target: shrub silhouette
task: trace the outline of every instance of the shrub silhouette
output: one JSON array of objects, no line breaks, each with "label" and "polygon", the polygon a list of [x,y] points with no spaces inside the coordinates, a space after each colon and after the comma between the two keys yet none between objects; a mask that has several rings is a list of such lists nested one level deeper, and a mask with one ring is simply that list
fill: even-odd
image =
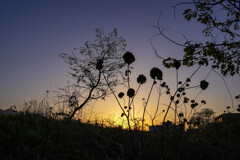
[{"label": "shrub silhouette", "polygon": [[[191,100],[191,104],[188,104],[190,99],[191,98],[186,97],[187,91],[192,88],[200,88],[199,94],[203,91],[201,90],[206,90],[209,84],[206,80],[199,81],[199,85],[190,87],[191,79],[196,73],[200,67],[198,67],[188,79],[187,77],[185,82],[179,81],[177,78],[177,88],[175,92],[170,92],[170,86],[165,82],[161,82],[164,78],[163,73],[159,68],[153,67],[150,71],[150,76],[152,80],[152,84],[148,95],[143,107],[142,117],[135,117],[135,108],[134,103],[136,95],[138,94],[141,87],[147,80],[145,75],[141,74],[137,77],[136,81],[139,85],[136,90],[130,87],[130,81],[131,65],[135,60],[134,54],[127,52],[122,56],[126,64],[126,69],[125,74],[127,81],[127,91],[128,101],[127,105],[122,105],[120,99],[124,98],[125,93],[120,91],[117,95],[109,84],[108,80],[104,74],[103,74],[105,81],[115,98],[118,104],[122,111],[121,117],[126,118],[130,137],[130,141],[133,148],[134,154],[135,159],[144,159],[145,154],[144,153],[145,140],[144,136],[145,120],[145,114],[147,113],[150,117],[152,121],[152,125],[154,126],[155,121],[159,115],[164,113],[164,117],[162,123],[164,125],[170,110],[173,109],[175,116],[174,125],[180,125],[184,126],[190,119],[191,116],[195,114],[196,111],[200,109],[202,105],[206,104],[206,100],[201,100],[200,105],[197,101],[197,96]],[[148,114],[147,107],[154,85],[159,85],[158,94],[157,104],[155,113],[152,115]],[[166,153],[165,145],[174,143],[175,145],[176,141],[174,140],[170,140],[164,141],[166,135],[164,134],[163,129],[155,132],[159,135],[161,141],[159,142],[161,153],[161,158],[164,158]],[[159,114],[160,103],[160,99],[163,94],[170,95],[170,100],[167,106],[167,111],[163,110]],[[184,107],[186,113],[187,113],[186,107],[187,103],[192,111],[188,114],[181,113],[178,111],[180,107]],[[180,68],[181,62],[175,59],[173,64],[177,73]],[[183,144],[178,144],[174,147],[181,148]],[[142,127],[135,127],[135,123],[139,125]],[[167,91],[162,92],[163,88]],[[142,121],[139,124],[139,118]],[[175,136],[179,136],[180,132]],[[182,141],[183,139],[178,140]],[[138,119],[138,121],[135,120]]]}]

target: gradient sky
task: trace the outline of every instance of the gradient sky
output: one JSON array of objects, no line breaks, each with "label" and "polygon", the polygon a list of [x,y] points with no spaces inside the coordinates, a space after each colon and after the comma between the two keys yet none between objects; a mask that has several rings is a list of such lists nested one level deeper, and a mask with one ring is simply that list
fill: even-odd
[{"label": "gradient sky", "polygon": [[[81,46],[85,41],[94,39],[94,29],[98,27],[102,27],[106,33],[112,32],[113,28],[117,28],[119,35],[124,36],[128,44],[127,49],[135,54],[137,60],[133,65],[135,69],[132,75],[133,78],[142,73],[149,77],[149,70],[154,66],[161,68],[164,73],[164,80],[174,85],[175,79],[175,69],[163,69],[160,59],[156,58],[153,52],[149,41],[152,36],[159,32],[154,28],[148,25],[157,25],[157,18],[160,12],[163,12],[160,21],[165,27],[170,28],[165,32],[175,40],[184,43],[184,37],[200,42],[205,39],[201,33],[202,26],[194,21],[188,22],[183,18],[182,13],[184,7],[177,8],[177,18],[174,17],[172,5],[180,1],[168,0],[73,0],[43,0],[39,1],[31,0],[1,0],[0,5],[0,79],[0,108],[5,109],[12,105],[33,99],[39,99],[43,98],[46,90],[51,90],[58,86],[60,87],[66,85],[68,67],[58,55],[62,52],[69,53],[75,48]],[[209,87],[200,98],[205,98],[207,102],[207,107],[212,108],[219,114],[223,112],[227,105],[231,105],[231,99],[221,78],[214,73],[211,73],[207,80],[211,83]],[[157,37],[152,41],[161,56],[166,57],[172,56],[178,58],[183,55],[183,48],[178,47],[161,37]],[[121,114],[120,109],[116,106],[115,101],[107,99],[108,105],[104,102],[98,102],[93,105],[97,113],[116,114]],[[226,81],[231,92],[234,97],[240,93],[239,76],[227,77]],[[208,68],[202,68],[194,79],[196,85],[204,78],[210,69]],[[179,76],[181,80],[185,80],[185,78],[191,74],[196,67],[188,69],[183,67],[180,71]],[[154,96],[151,100],[150,106],[154,106]],[[143,94],[138,97],[141,104],[141,98],[147,96]],[[146,84],[144,91],[148,89],[150,85]],[[149,107],[149,112],[154,108]]]}]

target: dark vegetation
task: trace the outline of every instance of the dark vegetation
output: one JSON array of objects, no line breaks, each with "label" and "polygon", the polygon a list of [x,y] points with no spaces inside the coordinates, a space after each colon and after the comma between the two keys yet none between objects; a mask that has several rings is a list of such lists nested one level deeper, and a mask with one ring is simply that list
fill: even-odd
[{"label": "dark vegetation", "polygon": [[[12,159],[16,160],[25,159],[81,159],[85,160],[92,159],[134,159],[132,148],[129,142],[130,136],[127,131],[117,127],[114,128],[104,127],[97,125],[83,123],[76,121],[58,120],[30,114],[21,114],[17,115],[0,115],[0,159]],[[240,155],[239,151],[240,147],[240,140],[239,136],[240,132],[240,121],[236,121],[228,124],[218,123],[209,124],[198,134],[183,133],[180,137],[176,137],[174,132],[167,134],[165,138],[170,139],[175,139],[172,144],[164,144],[167,150],[165,159],[200,159],[214,159],[223,160],[227,159],[231,160],[238,159]],[[144,151],[144,155],[145,159],[159,159],[160,155],[160,145],[159,147],[160,138],[156,133],[144,132],[145,136]],[[178,157],[178,149],[169,145],[179,146],[174,143],[183,143],[184,150],[181,154],[181,157]]]},{"label": "dark vegetation", "polygon": [[[184,51],[184,55],[181,60],[183,65],[190,67],[199,64],[207,66],[211,66],[212,69],[216,69],[220,71],[223,76],[229,75],[233,76],[239,74],[240,66],[239,41],[240,35],[239,31],[240,13],[240,0],[193,0],[191,1],[182,1],[173,6],[175,16],[177,15],[176,13],[179,6],[183,6],[187,8],[182,13],[184,17],[187,21],[192,21],[196,20],[200,24],[204,25],[202,32],[206,38],[203,41],[202,39],[196,40],[191,40],[191,38],[185,37],[185,42],[178,42],[174,40],[174,38],[167,36],[166,29],[160,22],[160,15],[158,20],[158,24],[153,27],[157,28],[158,32],[155,36],[161,35],[167,40],[171,42],[175,45],[182,47]],[[164,65],[167,67],[172,67],[175,59],[171,57],[165,58],[158,54],[156,50],[154,51],[159,58],[163,59]]]},{"label": "dark vegetation", "polygon": [[[162,71],[156,67],[151,68],[148,78],[140,73],[136,81],[132,81],[131,73],[134,71],[131,65],[135,60],[134,54],[125,51],[126,43],[124,38],[118,36],[116,28],[106,36],[101,29],[96,29],[96,39],[85,43],[83,47],[78,48],[71,54],[62,53],[60,55],[69,66],[69,73],[72,80],[66,87],[58,88],[55,92],[55,103],[48,103],[48,94],[41,103],[31,102],[24,104],[24,109],[18,115],[0,115],[0,159],[122,159],[146,160],[151,159],[174,160],[211,159],[226,160],[239,159],[240,139],[240,123],[239,119],[225,123],[217,123],[212,120],[214,112],[210,109],[199,111],[202,105],[206,104],[206,100],[199,100],[198,96],[208,88],[209,84],[207,78],[212,71],[219,70],[223,76],[239,74],[239,36],[238,32],[239,12],[239,1],[207,0],[200,0],[189,3],[180,3],[176,5],[189,4],[193,5],[196,10],[186,9],[183,14],[188,21],[194,18],[207,27],[202,31],[206,37],[211,37],[212,41],[197,43],[188,40],[183,44],[178,43],[166,36],[163,27],[158,23],[156,27],[161,35],[175,44],[182,46],[185,53],[182,59],[166,58],[161,57],[153,47],[153,51],[157,57],[162,59],[163,65],[168,68],[173,68],[176,73],[176,86],[169,86]],[[118,114],[127,122],[127,127],[123,129],[122,126],[107,126],[97,122],[95,124],[84,122],[78,116],[79,112],[93,102],[100,99],[105,100],[109,95],[113,95],[122,113]],[[141,86],[150,81],[149,93],[144,100],[142,116],[136,116],[134,102]],[[146,116],[150,117],[152,126],[162,125],[162,129],[166,126],[170,111],[174,116],[173,128],[167,132],[163,129],[153,132],[146,132]],[[192,77],[198,72],[199,68],[207,66],[211,64],[210,71],[203,80],[198,80],[197,85],[192,86]],[[194,65],[198,66],[196,70],[181,81],[177,74],[182,65],[190,67]],[[148,103],[153,89],[157,90],[156,109],[152,115],[148,111]],[[216,5],[226,12],[227,16],[226,22],[219,22],[213,11]],[[195,133],[181,131],[178,127],[186,125],[200,129]],[[162,96],[169,99],[169,103],[165,105],[165,111],[159,102]],[[200,90],[196,96],[188,93],[192,88]],[[128,92],[118,92],[117,87],[123,85]],[[214,30],[220,31],[222,37],[214,35]],[[134,82],[139,84],[137,89],[130,87]],[[163,117],[161,124],[157,120],[162,113]],[[231,108],[237,113],[240,107],[236,109],[232,104]],[[34,105],[38,108],[31,110]]]}]

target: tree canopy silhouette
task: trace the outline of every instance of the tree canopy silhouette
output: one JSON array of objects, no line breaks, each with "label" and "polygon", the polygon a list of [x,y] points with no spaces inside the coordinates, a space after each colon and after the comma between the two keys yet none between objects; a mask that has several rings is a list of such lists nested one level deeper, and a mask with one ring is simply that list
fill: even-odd
[{"label": "tree canopy silhouette", "polygon": [[199,112],[197,112],[193,115],[189,121],[190,126],[194,126],[194,127],[196,126],[202,128],[203,128],[210,123],[213,122],[213,116],[215,113],[212,109],[208,108],[205,108],[203,109]]},{"label": "tree canopy silhouette", "polygon": [[[206,41],[202,42],[197,42],[190,40],[186,39],[185,43],[179,43],[169,37],[163,32],[164,28],[158,24],[157,28],[159,29],[160,35],[166,38],[170,41],[177,45],[184,47],[184,51],[185,53],[181,61],[183,65],[188,66],[192,66],[196,64],[209,66],[210,64],[213,69],[219,69],[224,76],[228,75],[232,75],[239,74],[240,60],[240,40],[239,42],[240,35],[239,31],[240,13],[240,0],[194,0],[190,2],[183,2],[179,3],[174,6],[174,12],[177,6],[182,5],[192,5],[186,8],[183,13],[184,18],[189,21],[196,19],[198,23],[203,24],[204,28],[202,31],[206,38]],[[173,67],[174,59],[172,58],[164,59],[164,65],[167,67]]]},{"label": "tree canopy silhouette", "polygon": [[[70,54],[65,53],[61,53],[60,56],[69,65],[70,71],[69,73],[74,82],[70,87],[59,88],[58,94],[68,106],[68,110],[67,117],[72,120],[77,111],[81,109],[92,101],[92,100],[103,99],[109,94],[108,85],[109,85],[114,89],[118,84],[121,84],[124,79],[122,75],[122,69],[125,64],[122,58],[122,55],[125,50],[126,45],[126,41],[123,37],[119,37],[115,28],[109,35],[105,35],[102,29],[96,29],[96,39],[92,41],[86,41],[84,46],[77,48]],[[107,84],[103,79],[103,74],[108,79],[109,84]],[[68,90],[72,87],[71,91]]]}]

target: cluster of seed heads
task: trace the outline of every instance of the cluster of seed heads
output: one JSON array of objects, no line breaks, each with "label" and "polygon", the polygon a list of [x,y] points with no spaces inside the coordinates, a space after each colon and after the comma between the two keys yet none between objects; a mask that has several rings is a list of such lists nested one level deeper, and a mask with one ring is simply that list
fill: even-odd
[{"label": "cluster of seed heads", "polygon": [[[189,78],[187,78],[185,83],[183,85],[181,80],[177,84],[182,86],[178,88],[176,96],[178,98],[175,102],[175,104],[179,104],[180,102],[181,96],[185,96],[186,95],[185,88],[190,86],[189,83],[192,80]],[[163,74],[161,70],[159,68],[153,67],[150,71],[150,77],[154,80],[153,83],[154,84],[158,83],[155,81],[157,80],[163,80]],[[125,63],[129,66],[135,61],[135,59],[134,55],[130,52],[126,52],[123,56],[123,59]],[[146,83],[147,79],[143,74],[142,74],[137,77],[137,83],[140,85]],[[206,80],[202,80],[199,85],[202,90],[206,90],[207,89],[209,84]],[[135,94],[135,90],[133,88],[129,88],[127,92],[127,96],[130,98],[134,98]],[[179,60],[173,59],[173,67],[177,70],[181,67],[181,63]],[[167,82],[162,82],[161,85],[161,87],[166,88],[166,94],[170,94],[170,89],[166,83]],[[98,60],[96,68],[100,70],[101,70],[103,66],[102,64],[103,62],[102,60]],[[195,100],[191,100],[191,108],[194,109],[198,104]],[[189,98],[185,97],[183,97],[183,103],[187,103],[189,102]],[[123,98],[125,94],[122,92],[121,91],[118,95],[119,98]],[[129,72],[130,74],[131,72],[128,66],[128,70],[126,70],[126,76],[129,76]],[[170,100],[173,101],[175,96],[170,96]],[[201,102],[202,104],[206,104],[206,103],[203,99]],[[183,117],[183,113],[181,113],[180,112],[179,117]],[[123,116],[126,114],[124,113],[123,112],[121,116]],[[129,107],[125,106],[124,109],[126,109]],[[128,111],[131,109],[130,106]],[[240,96],[240,94],[239,96],[238,99]],[[240,111],[240,106],[239,109]]]}]

